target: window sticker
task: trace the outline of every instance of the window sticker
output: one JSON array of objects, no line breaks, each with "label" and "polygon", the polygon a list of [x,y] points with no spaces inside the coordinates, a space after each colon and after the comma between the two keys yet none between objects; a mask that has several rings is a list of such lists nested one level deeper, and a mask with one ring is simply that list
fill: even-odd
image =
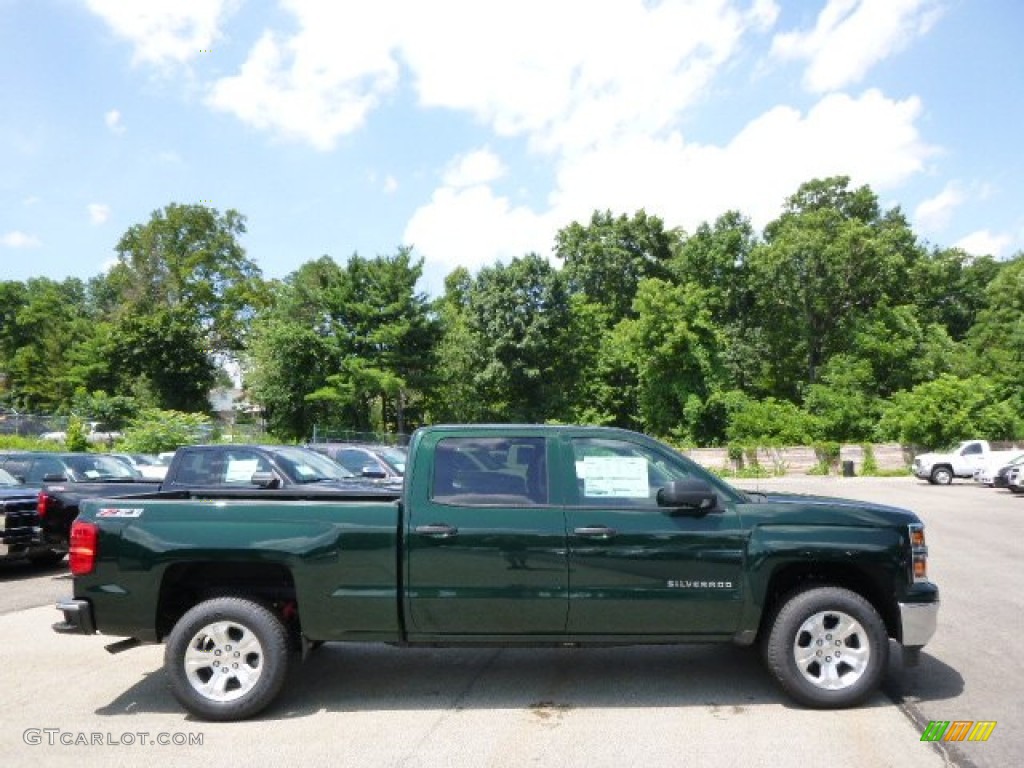
[{"label": "window sticker", "polygon": [[244,460],[230,460],[228,463],[225,481],[229,483],[236,482],[242,482],[246,483],[251,482],[252,475],[257,471],[259,461],[256,459],[246,459]]},{"label": "window sticker", "polygon": [[641,457],[603,456],[589,456],[584,458],[583,465],[584,497],[649,498],[648,476],[648,461]]}]

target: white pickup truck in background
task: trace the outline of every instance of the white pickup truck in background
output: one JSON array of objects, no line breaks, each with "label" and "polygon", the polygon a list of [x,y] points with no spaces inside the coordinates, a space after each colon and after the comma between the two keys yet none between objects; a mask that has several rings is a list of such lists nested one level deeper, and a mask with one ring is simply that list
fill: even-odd
[{"label": "white pickup truck in background", "polygon": [[912,469],[914,475],[933,484],[948,485],[957,477],[964,478],[973,478],[975,470],[983,468],[992,462],[1003,461],[1007,463],[1018,454],[1020,450],[993,451],[986,440],[969,440],[962,442],[950,452],[921,454],[914,458]]}]

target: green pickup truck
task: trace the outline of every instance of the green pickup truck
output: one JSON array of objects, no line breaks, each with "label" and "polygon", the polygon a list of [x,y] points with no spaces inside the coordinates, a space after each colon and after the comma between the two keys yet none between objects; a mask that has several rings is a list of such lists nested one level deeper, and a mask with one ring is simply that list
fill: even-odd
[{"label": "green pickup truck", "polygon": [[668,447],[639,433],[607,428],[525,425],[423,427],[412,438],[404,488],[351,491],[304,499],[246,491],[178,491],[85,502],[72,530],[70,556],[75,596],[57,604],[64,616],[55,631],[125,637],[108,648],[116,652],[140,643],[165,642],[165,667],[172,692],[188,711],[207,720],[234,720],[252,715],[269,705],[282,686],[290,660],[325,641],[382,642],[399,645],[567,646],[704,642],[760,643],[769,669],[784,691],[805,706],[831,708],[855,705],[876,689],[887,666],[890,638],[900,643],[911,662],[936,630],[938,588],[929,581],[923,524],[907,510],[838,499],[738,491]]}]

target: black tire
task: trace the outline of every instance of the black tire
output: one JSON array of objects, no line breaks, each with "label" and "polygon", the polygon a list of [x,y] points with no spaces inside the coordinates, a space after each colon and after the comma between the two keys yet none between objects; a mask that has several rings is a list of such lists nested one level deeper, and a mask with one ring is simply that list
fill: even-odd
[{"label": "black tire", "polygon": [[930,478],[932,483],[939,485],[948,485],[952,483],[954,475],[950,467],[946,466],[938,466],[932,469]]},{"label": "black tire", "polygon": [[58,551],[50,550],[29,555],[27,559],[34,565],[42,567],[48,567],[55,566],[63,560],[67,553],[63,551]]},{"label": "black tire", "polygon": [[287,629],[280,619],[263,604],[239,597],[217,597],[197,604],[183,615],[175,625],[167,639],[164,664],[172,693],[187,711],[200,718],[213,721],[232,721],[250,717],[268,706],[280,691],[286,677],[289,659],[289,639]]},{"label": "black tire", "polygon": [[838,587],[815,587],[791,594],[776,613],[764,649],[767,666],[783,690],[799,703],[814,708],[842,708],[857,705],[877,689],[888,662],[888,638],[883,621],[872,605],[857,593]]}]

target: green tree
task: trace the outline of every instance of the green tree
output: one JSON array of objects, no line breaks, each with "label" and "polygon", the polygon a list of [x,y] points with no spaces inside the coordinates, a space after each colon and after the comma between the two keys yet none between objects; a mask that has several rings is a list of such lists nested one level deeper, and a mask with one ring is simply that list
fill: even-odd
[{"label": "green tree", "polygon": [[482,365],[473,378],[475,391],[484,411],[482,416],[489,419],[532,422],[568,419],[578,383],[577,346],[572,334],[573,322],[565,275],[535,253],[481,270],[469,290],[467,310],[470,335],[477,343],[477,353]]},{"label": "green tree", "polygon": [[249,319],[266,298],[259,268],[246,254],[237,239],[245,232],[245,217],[232,209],[222,213],[208,206],[172,204],[152,213],[148,223],[134,225],[122,236],[116,247],[118,261],[109,274],[110,298],[118,302],[124,315],[134,316],[164,311],[182,312],[195,319],[198,342],[211,354],[235,353],[243,348]]},{"label": "green tree", "polygon": [[154,400],[169,410],[204,412],[209,409],[207,395],[214,382],[214,365],[200,337],[196,334],[197,320],[187,306],[178,306],[125,317],[120,321],[114,354],[122,371],[133,376],[136,383],[135,391],[143,403]]},{"label": "green tree", "polygon": [[1003,265],[990,257],[973,257],[958,248],[934,249],[916,262],[911,269],[910,278],[912,290],[911,299],[918,308],[923,324],[940,324],[954,341],[963,341],[976,321],[978,314],[987,304],[986,288],[999,273]]},{"label": "green tree", "polygon": [[721,335],[707,307],[707,292],[693,284],[677,286],[655,278],[640,282],[633,308],[636,318],[621,321],[619,327],[631,352],[632,362],[638,374],[638,400],[641,424],[648,431],[662,436],[674,431],[683,441],[703,443],[713,439],[705,419],[706,404],[711,394],[722,386],[724,375],[718,354],[721,344]]},{"label": "green tree", "polygon": [[257,316],[253,323],[249,352],[246,361],[245,381],[254,399],[263,406],[269,428],[277,435],[298,438],[310,435],[315,424],[329,424],[332,416],[330,404],[322,400],[308,400],[307,395],[327,385],[329,376],[340,369],[345,354],[336,327],[334,300],[338,285],[346,279],[342,268],[328,256],[305,263],[282,282],[272,285],[271,305]]},{"label": "green tree", "polygon": [[1004,265],[985,290],[985,307],[978,313],[976,321],[968,333],[967,342],[974,355],[979,370],[993,378],[1006,393],[1024,394],[1024,288],[1024,254],[1018,254]]},{"label": "green tree", "polygon": [[431,421],[438,422],[468,423],[479,422],[485,418],[486,407],[475,391],[475,374],[483,368],[486,351],[483,341],[473,331],[469,307],[469,298],[473,285],[473,278],[465,268],[459,267],[445,278],[445,293],[434,303],[433,310],[438,320],[440,335],[436,351],[436,365],[433,385],[429,391],[428,413]]},{"label": "green tree", "polygon": [[661,219],[640,210],[631,217],[621,215],[615,218],[610,211],[594,212],[588,226],[574,222],[556,234],[556,255],[564,261],[565,273],[569,280],[569,290],[585,294],[590,301],[607,306],[609,327],[630,314],[633,300],[640,281],[648,277],[669,278],[669,262],[678,243],[678,233],[665,229]]},{"label": "green tree", "polygon": [[395,256],[364,259],[354,254],[343,268],[328,257],[304,265],[274,289],[274,305],[255,322],[246,380],[255,398],[265,407],[270,426],[280,434],[297,438],[310,434],[315,424],[322,428],[404,431],[422,419],[426,391],[431,384],[438,330],[425,296],[414,289],[422,270],[422,262],[413,262],[408,249],[400,249]]},{"label": "green tree", "polygon": [[79,381],[72,374],[75,347],[94,338],[96,319],[83,282],[72,278],[59,282],[46,278],[32,278],[24,283],[8,282],[0,284],[0,366],[11,401],[23,411],[51,411],[68,406]]},{"label": "green tree", "polygon": [[750,267],[758,317],[766,346],[767,382],[771,394],[796,401],[803,386],[816,382],[822,365],[834,354],[847,351],[854,321],[881,304],[906,304],[909,269],[919,255],[915,239],[899,209],[881,212],[875,194],[866,186],[851,190],[846,176],[808,182],[788,199],[783,215],[765,228],[765,242],[751,252]]}]

